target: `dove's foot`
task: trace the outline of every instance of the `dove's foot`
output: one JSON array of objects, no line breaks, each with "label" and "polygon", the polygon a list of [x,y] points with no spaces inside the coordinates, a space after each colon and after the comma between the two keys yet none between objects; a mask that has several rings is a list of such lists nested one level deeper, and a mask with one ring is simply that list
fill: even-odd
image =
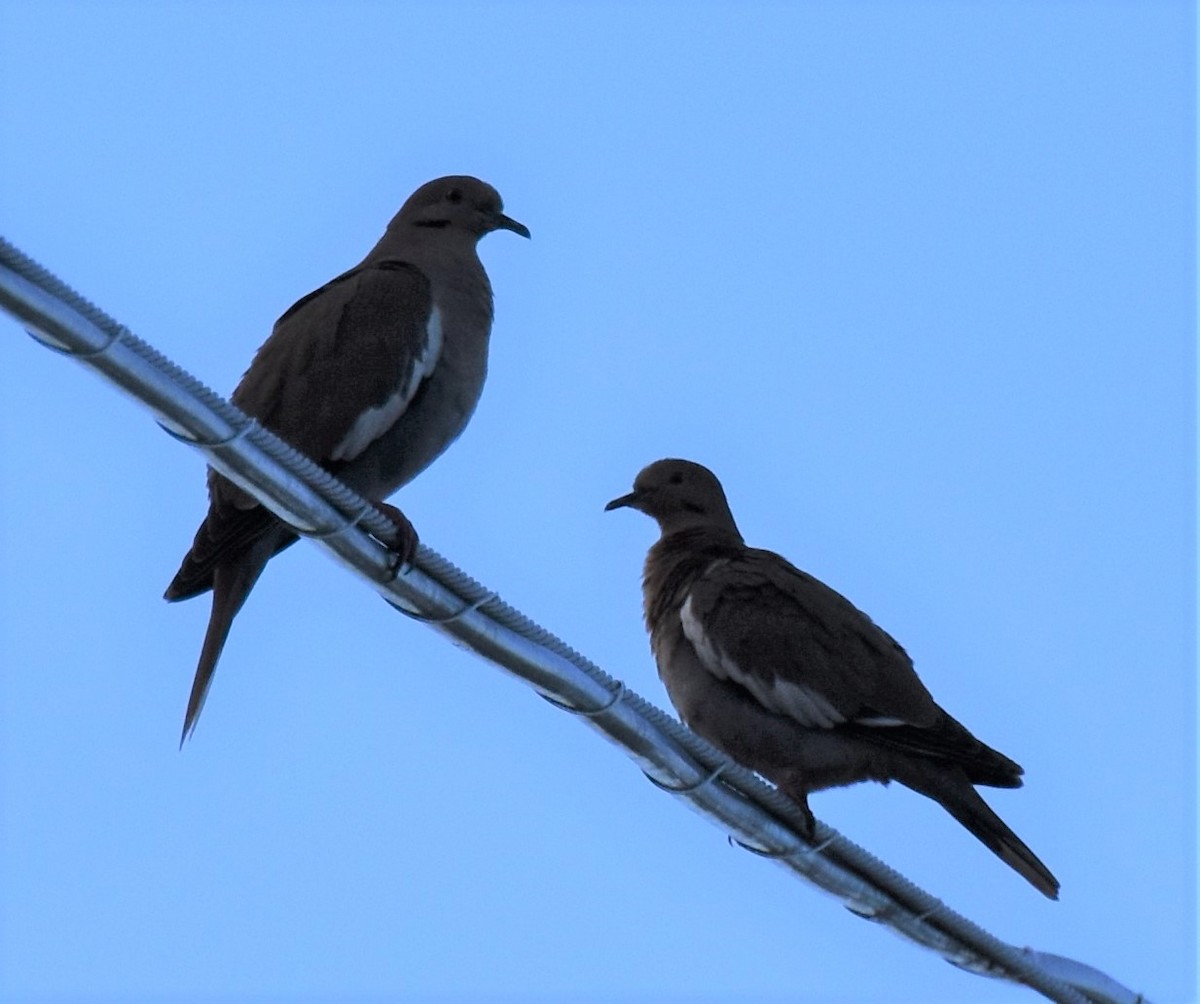
[{"label": "dove's foot", "polygon": [[379,513],[391,521],[395,529],[394,538],[385,542],[393,552],[394,558],[392,565],[393,574],[397,574],[411,564],[417,550],[419,541],[417,532],[406,516],[396,507],[384,502],[374,502],[375,507]]},{"label": "dove's foot", "polygon": [[816,820],[807,802],[807,791],[786,786],[781,788],[801,811],[804,823],[803,834],[811,839],[815,838]]}]

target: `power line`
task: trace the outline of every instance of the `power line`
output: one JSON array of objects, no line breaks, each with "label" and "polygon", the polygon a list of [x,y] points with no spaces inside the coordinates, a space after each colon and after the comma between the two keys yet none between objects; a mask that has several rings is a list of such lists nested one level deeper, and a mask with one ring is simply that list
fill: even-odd
[{"label": "power line", "polygon": [[1093,968],[1065,958],[1008,945],[960,915],[830,827],[818,822],[810,842],[800,810],[788,799],[498,597],[423,544],[410,568],[397,573],[386,545],[395,527],[370,504],[192,377],[0,237],[0,303],[43,344],[91,368],[147,406],[170,434],[202,451],[212,466],[240,485],[288,523],[339,558],[401,612],[430,624],[530,685],[546,699],[619,744],[654,784],[685,800],[731,835],[731,840],[831,893],[856,915],[879,922],[968,971],[1021,983],[1062,1004],[1148,1004],[1147,1000]]}]

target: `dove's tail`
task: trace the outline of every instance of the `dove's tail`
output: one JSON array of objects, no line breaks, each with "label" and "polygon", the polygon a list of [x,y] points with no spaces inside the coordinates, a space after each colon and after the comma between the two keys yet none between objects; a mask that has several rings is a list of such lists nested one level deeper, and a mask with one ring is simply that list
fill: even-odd
[{"label": "dove's tail", "polygon": [[1046,866],[988,805],[960,771],[952,773],[942,770],[933,775],[925,771],[920,778],[896,778],[907,786],[937,801],[958,821],[1007,864],[1021,875],[1048,898],[1057,899],[1060,886],[1059,882]]},{"label": "dove's tail", "polygon": [[217,566],[213,571],[212,608],[189,698],[180,743],[181,748],[194,730],[211,684],[215,670],[233,622],[266,564],[274,552],[273,539],[268,537],[265,544],[260,540],[256,546],[233,562]]}]

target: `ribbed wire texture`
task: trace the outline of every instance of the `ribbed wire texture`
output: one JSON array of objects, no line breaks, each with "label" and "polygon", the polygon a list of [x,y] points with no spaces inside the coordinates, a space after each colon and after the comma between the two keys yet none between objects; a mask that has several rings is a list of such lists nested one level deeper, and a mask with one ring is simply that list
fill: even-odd
[{"label": "ribbed wire texture", "polygon": [[202,450],[210,463],[369,582],[393,607],[446,633],[534,687],[542,696],[621,745],[654,783],[688,802],[749,850],[766,857],[835,896],[858,915],[884,924],[968,971],[1019,982],[1063,1004],[1148,1004],[1145,999],[1093,968],[1071,960],[1009,945],[967,920],[831,828],[818,823],[812,843],[804,837],[804,820],[792,801],[738,765],[423,544],[412,567],[397,574],[386,546],[393,525],[370,504],[171,362],[0,237],[0,303],[42,343],[85,364],[143,402],[171,435]]}]

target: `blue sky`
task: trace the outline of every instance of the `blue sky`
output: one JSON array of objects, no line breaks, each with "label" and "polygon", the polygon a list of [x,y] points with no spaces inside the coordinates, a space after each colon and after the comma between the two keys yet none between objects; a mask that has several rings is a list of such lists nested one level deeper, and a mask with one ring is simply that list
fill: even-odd
[{"label": "blue sky", "polygon": [[[0,232],[213,387],[230,392],[275,318],[297,298],[360,259],[411,190],[438,174],[472,172],[497,186],[533,241],[497,233],[480,245],[498,300],[489,382],[471,427],[434,467],[395,497],[429,543],[649,698],[665,704],[640,623],[640,564],[656,531],[637,514],[601,512],[648,460],[683,455],[718,472],[748,541],[779,551],[846,594],[905,645],[940,704],[1027,770],[1025,789],[987,798],[1063,881],[1061,902],[1044,901],[932,803],[902,789],[865,786],[813,796],[816,814],[1000,937],[1088,962],[1161,1003],[1195,996],[1195,22],[1188,3],[513,4],[0,2]],[[194,741],[175,749],[208,601],[169,606],[159,599],[204,511],[203,464],[117,393],[0,320],[0,721],[0,991],[5,1000],[1026,1001],[1031,992],[963,974],[748,854],[647,782],[621,754],[491,666],[398,616],[315,548],[299,545],[271,565],[235,626]]]}]

